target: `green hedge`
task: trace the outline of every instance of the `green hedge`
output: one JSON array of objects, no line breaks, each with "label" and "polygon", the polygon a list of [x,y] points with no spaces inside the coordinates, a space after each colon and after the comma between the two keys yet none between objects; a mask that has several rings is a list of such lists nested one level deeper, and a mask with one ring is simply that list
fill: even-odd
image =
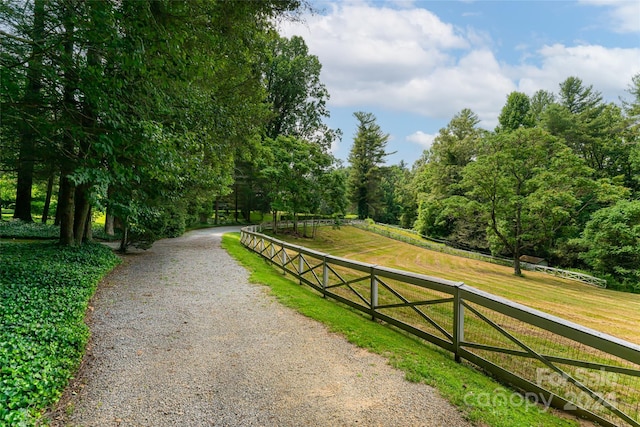
[{"label": "green hedge", "polygon": [[63,390],[81,362],[89,334],[84,318],[88,303],[102,277],[121,261],[106,245],[91,244],[76,248],[64,248],[50,242],[24,243],[0,242],[0,425],[34,425],[45,408],[58,400]]}]

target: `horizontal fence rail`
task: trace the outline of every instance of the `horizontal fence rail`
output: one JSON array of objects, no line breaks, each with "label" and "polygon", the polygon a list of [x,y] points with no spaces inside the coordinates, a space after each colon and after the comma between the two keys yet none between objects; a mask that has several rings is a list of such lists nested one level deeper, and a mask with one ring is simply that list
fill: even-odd
[{"label": "horizontal fence rail", "polygon": [[[462,283],[340,258],[281,241],[257,232],[268,225],[245,227],[241,232],[241,243],[271,262],[278,268],[325,295],[452,352],[457,360],[465,359],[519,389],[528,401],[565,410],[598,421],[601,425],[640,427],[640,346],[584,327],[479,290]],[[330,219],[324,225],[335,223]]]}]

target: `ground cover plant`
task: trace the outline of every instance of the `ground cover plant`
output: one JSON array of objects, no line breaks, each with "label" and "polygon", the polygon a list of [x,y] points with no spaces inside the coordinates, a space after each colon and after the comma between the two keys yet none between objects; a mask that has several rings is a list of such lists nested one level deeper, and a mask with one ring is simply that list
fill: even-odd
[{"label": "ground cover plant", "polygon": [[385,325],[371,321],[369,317],[329,299],[323,299],[312,289],[300,285],[282,274],[259,256],[246,250],[240,243],[238,234],[226,234],[223,238],[223,247],[251,272],[250,281],[270,286],[273,295],[282,303],[309,317],[322,322],[332,331],[343,335],[351,342],[363,348],[387,357],[391,365],[404,371],[408,380],[425,383],[437,388],[441,394],[460,409],[468,419],[477,425],[500,427],[541,426],[577,426],[577,421],[556,416],[554,412],[530,402],[477,371],[463,364],[456,363],[448,352]]},{"label": "ground cover plant", "polygon": [[120,261],[106,245],[90,244],[77,248],[60,246],[52,242],[20,242],[0,241],[0,425],[31,425],[44,422],[40,419],[43,409],[57,400],[82,359],[89,334],[84,318],[88,303],[102,277]]},{"label": "ground cover plant", "polygon": [[639,344],[638,326],[640,322],[640,295],[599,288],[537,272],[524,272],[524,277],[518,277],[513,274],[512,268],[420,248],[353,227],[342,227],[338,230],[323,226],[318,232],[315,239],[302,239],[289,235],[278,235],[277,238],[323,252],[364,262],[411,271],[455,281],[461,281],[471,286],[611,335]]},{"label": "ground cover plant", "polygon": [[0,238],[33,239],[59,239],[60,227],[52,224],[44,224],[36,222],[29,223],[18,220],[12,220],[8,221],[0,221]]}]

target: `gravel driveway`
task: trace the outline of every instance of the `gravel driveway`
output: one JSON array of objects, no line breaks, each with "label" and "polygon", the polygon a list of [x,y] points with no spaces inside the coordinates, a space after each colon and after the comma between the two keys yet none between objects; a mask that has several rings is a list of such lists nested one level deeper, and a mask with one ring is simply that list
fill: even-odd
[{"label": "gravel driveway", "polygon": [[92,339],[80,373],[61,401],[54,426],[353,426],[470,426],[453,407],[428,386],[406,382],[402,373],[389,366],[384,358],[353,346],[340,336],[328,332],[322,325],[280,305],[260,286],[247,283],[247,273],[220,246],[221,235],[229,228],[194,231],[179,238],[159,241],[148,251],[128,255],[123,263],[104,280],[92,303],[90,319]]}]

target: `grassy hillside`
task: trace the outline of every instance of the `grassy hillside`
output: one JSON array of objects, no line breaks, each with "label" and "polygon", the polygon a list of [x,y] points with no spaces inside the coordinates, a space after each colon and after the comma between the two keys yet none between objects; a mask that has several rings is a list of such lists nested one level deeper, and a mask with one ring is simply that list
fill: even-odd
[{"label": "grassy hillside", "polygon": [[480,289],[629,341],[640,344],[640,295],[612,291],[535,272],[526,272],[524,277],[514,276],[512,268],[446,254],[416,247],[352,227],[346,227],[336,230],[322,226],[314,240],[279,235],[278,238],[331,254],[365,262],[411,271],[465,283]]}]

